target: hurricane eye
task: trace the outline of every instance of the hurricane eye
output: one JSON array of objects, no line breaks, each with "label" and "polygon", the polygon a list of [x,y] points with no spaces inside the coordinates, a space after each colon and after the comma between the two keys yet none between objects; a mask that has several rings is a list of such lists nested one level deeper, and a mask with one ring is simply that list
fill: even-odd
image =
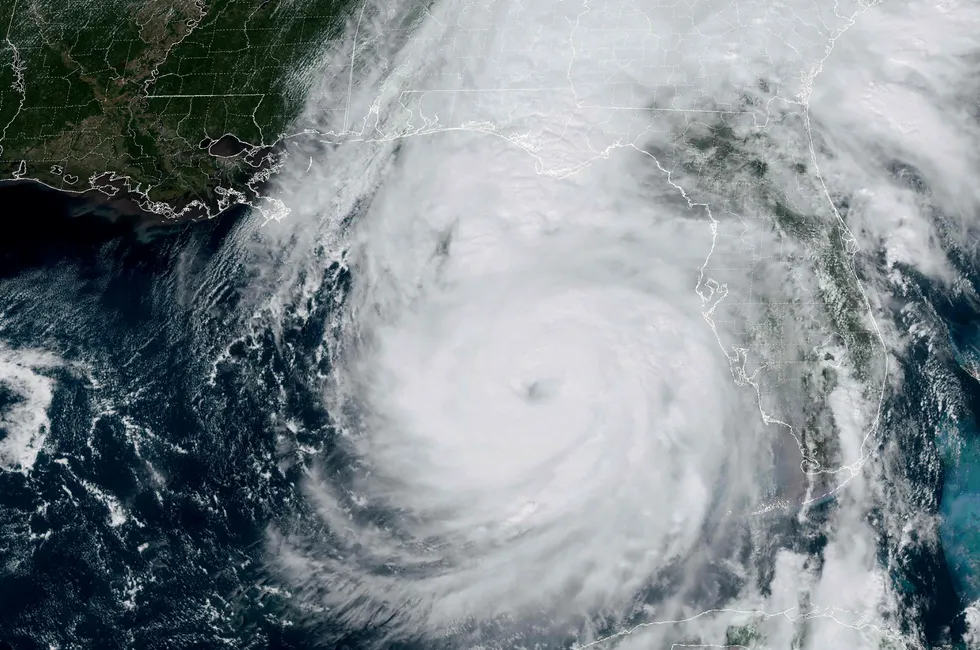
[{"label": "hurricane eye", "polygon": [[555,379],[539,379],[526,383],[522,388],[522,396],[529,404],[537,404],[546,402],[554,398],[560,389],[560,382]]}]

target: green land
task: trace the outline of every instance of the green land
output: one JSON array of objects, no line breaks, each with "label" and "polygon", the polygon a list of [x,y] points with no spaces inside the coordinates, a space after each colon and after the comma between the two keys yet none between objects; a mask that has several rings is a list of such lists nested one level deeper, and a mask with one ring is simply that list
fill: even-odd
[{"label": "green land", "polygon": [[[255,153],[275,146],[299,112],[309,84],[303,75],[329,39],[338,33],[352,0],[7,0],[0,4],[0,180],[32,179],[58,189],[79,192],[105,185],[112,176],[147,210],[168,217],[214,215],[231,195],[247,201],[250,179],[256,171]],[[208,144],[219,141],[234,147]]]}]

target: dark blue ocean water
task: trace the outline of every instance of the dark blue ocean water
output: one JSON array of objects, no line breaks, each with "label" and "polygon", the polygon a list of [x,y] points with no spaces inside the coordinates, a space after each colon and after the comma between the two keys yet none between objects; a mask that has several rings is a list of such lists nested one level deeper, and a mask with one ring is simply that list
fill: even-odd
[{"label": "dark blue ocean water", "polygon": [[[298,444],[318,450],[342,475],[346,460],[331,449],[332,430],[320,396],[327,363],[317,351],[331,332],[333,300],[286,305],[278,328],[267,327],[253,300],[255,267],[228,253],[235,232],[250,215],[242,209],[203,223],[154,228],[89,214],[92,206],[28,185],[0,187],[0,206],[6,222],[27,226],[0,238],[0,343],[12,350],[41,350],[57,356],[59,363],[36,371],[54,379],[47,442],[30,473],[0,471],[0,648],[354,648],[371,646],[375,630],[349,630],[330,621],[329,614],[297,611],[275,578],[265,570],[270,525],[288,535],[290,515],[307,507],[299,486],[303,467],[290,452]],[[889,398],[885,434],[898,441],[902,456],[890,473],[895,488],[911,486],[912,508],[939,516],[941,545],[930,544],[927,533],[899,552],[886,534],[879,549],[906,606],[930,647],[962,643],[964,604],[980,596],[980,390],[968,371],[974,358],[980,370],[980,310],[967,299],[947,294],[910,272],[918,281],[909,297],[944,332],[945,352],[918,343],[902,362],[907,381],[902,393]],[[321,297],[342,296],[350,279],[345,268],[326,264],[315,281]],[[948,394],[955,393],[962,407],[950,418]],[[0,409],[18,398],[0,391]]]},{"label": "dark blue ocean water", "polygon": [[[314,647],[312,630],[294,631],[274,591],[264,589],[263,558],[266,527],[296,500],[297,468],[280,467],[276,431],[285,415],[324,436],[325,415],[302,385],[301,353],[282,355],[280,341],[231,339],[226,332],[240,330],[236,307],[248,277],[233,265],[216,271],[211,264],[231,231],[248,215],[239,210],[207,223],[144,229],[79,213],[89,206],[30,186],[4,187],[0,201],[6,220],[28,226],[0,240],[0,339],[10,349],[38,349],[56,354],[63,363],[40,371],[55,379],[47,445],[29,474],[0,471],[0,639],[11,648],[115,648]],[[127,521],[113,527],[103,494],[120,503]],[[296,343],[324,337],[315,329],[286,329]],[[231,349],[217,366],[215,351]],[[278,390],[289,377],[296,386]]]}]

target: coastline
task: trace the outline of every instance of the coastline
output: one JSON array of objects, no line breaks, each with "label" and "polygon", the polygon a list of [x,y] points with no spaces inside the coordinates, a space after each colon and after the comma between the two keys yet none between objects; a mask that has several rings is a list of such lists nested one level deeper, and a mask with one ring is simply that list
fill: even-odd
[{"label": "coastline", "polygon": [[192,228],[232,225],[249,212],[249,206],[242,204],[231,205],[212,216],[192,218],[174,219],[142,210],[136,201],[124,195],[109,196],[97,189],[75,192],[60,190],[32,179],[0,180],[0,213],[9,226],[0,240],[0,277],[10,277],[30,268],[48,267],[67,260],[80,261],[93,261],[105,245],[116,241],[139,245]]}]

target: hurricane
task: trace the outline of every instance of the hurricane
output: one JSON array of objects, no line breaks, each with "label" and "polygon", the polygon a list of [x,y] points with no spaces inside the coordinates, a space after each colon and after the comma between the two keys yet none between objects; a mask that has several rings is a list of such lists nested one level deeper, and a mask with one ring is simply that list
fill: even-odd
[{"label": "hurricane", "polygon": [[[769,639],[802,622],[817,629],[818,644],[881,644],[898,637],[886,622],[897,605],[873,559],[877,536],[865,518],[888,491],[868,484],[867,461],[881,451],[881,405],[900,378],[883,306],[867,293],[877,277],[862,274],[853,224],[875,230],[904,197],[894,174],[867,180],[867,160],[883,157],[891,106],[917,106],[892,118],[903,132],[890,135],[896,149],[926,145],[907,133],[929,128],[935,169],[944,168],[955,136],[917,104],[931,100],[911,53],[944,28],[963,35],[964,53],[977,45],[934,7],[746,7],[644,8],[634,5],[491,6],[445,3],[419,22],[396,53],[389,51],[397,11],[360,12],[354,28],[362,40],[334,56],[358,58],[370,102],[357,121],[357,87],[352,83],[340,125],[329,111],[330,85],[312,97],[308,114],[332,160],[364,170],[365,187],[300,147],[298,167],[284,187],[304,188],[280,225],[290,231],[327,208],[336,216],[315,237],[341,247],[350,278],[323,395],[339,431],[335,446],[305,479],[310,530],[272,531],[269,552],[299,599],[324,607],[352,625],[387,628],[381,638],[431,638],[505,647],[556,636],[576,645],[625,642],[620,632],[633,628],[643,643],[671,647],[712,628],[732,647],[764,628]],[[822,35],[801,49],[774,35],[774,12]],[[901,256],[923,228],[921,221],[891,234],[886,256]],[[658,57],[644,49],[652,37],[678,44]],[[809,585],[802,602],[778,591],[792,584]],[[790,598],[778,618],[767,601]]]},{"label": "hurricane", "polygon": [[[309,485],[319,517],[339,525],[349,513],[376,508],[401,513],[383,528],[373,524],[338,534],[344,560],[330,560],[312,572],[328,591],[342,575],[347,586],[327,598],[383,594],[422,604],[428,621],[441,627],[477,613],[518,617],[529,607],[582,617],[595,608],[618,607],[656,571],[692,564],[705,572],[712,553],[697,543],[707,529],[723,536],[759,499],[772,478],[774,449],[788,456],[796,447],[790,440],[769,440],[749,392],[736,390],[726,360],[701,314],[696,287],[700,261],[677,238],[708,243],[703,216],[689,217],[687,206],[659,207],[654,197],[594,196],[581,181],[540,180],[519,152],[494,151],[464,140],[442,157],[449,169],[468,170],[490,158],[499,171],[524,166],[529,178],[511,180],[524,191],[501,197],[496,181],[452,174],[452,199],[419,196],[430,187],[431,169],[421,177],[408,171],[396,192],[409,196],[386,199],[348,260],[359,276],[349,297],[352,323],[338,350],[341,368],[327,390],[333,412],[353,414],[340,420],[342,451],[355,459],[358,470],[341,492],[320,474]],[[381,565],[399,568],[392,576],[361,575],[359,569]],[[717,554],[734,553],[732,539],[719,539]],[[624,216],[616,205],[623,202],[634,207]],[[421,206],[408,217],[404,205]]]},{"label": "hurricane", "polygon": [[[307,96],[302,113],[271,158],[258,201],[234,219],[104,246],[88,257],[9,278],[0,327],[0,457],[6,481],[58,480],[84,514],[75,524],[39,524],[27,488],[11,524],[55,544],[59,525],[125,554],[111,561],[96,552],[76,570],[101,585],[97,615],[127,628],[120,643],[145,647],[167,628],[176,647],[407,648],[527,648],[966,649],[980,643],[980,539],[976,534],[980,283],[975,240],[980,203],[980,7],[956,0],[638,3],[626,0],[368,2],[351,10],[342,29],[295,78]],[[43,301],[70,307],[49,325]],[[85,589],[72,587],[64,598],[85,603]],[[40,300],[23,289],[44,277]],[[31,565],[25,545],[10,566]]]}]

